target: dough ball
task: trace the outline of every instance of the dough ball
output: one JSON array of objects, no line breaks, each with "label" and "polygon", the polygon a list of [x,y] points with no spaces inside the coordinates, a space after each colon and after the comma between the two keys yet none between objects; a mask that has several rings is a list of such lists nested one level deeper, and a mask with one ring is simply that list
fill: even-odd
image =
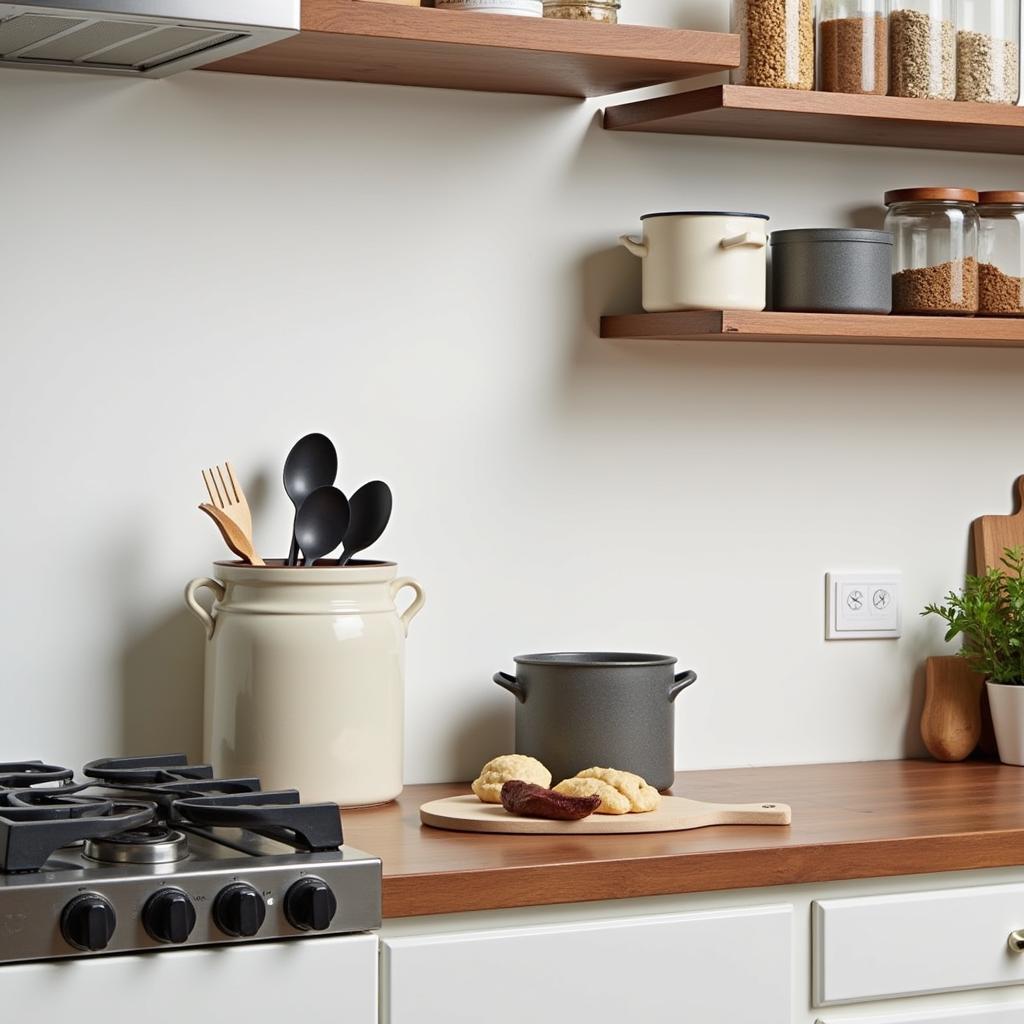
[{"label": "dough ball", "polygon": [[598,779],[574,777],[561,782],[554,788],[556,792],[576,797],[598,796],[601,800],[600,806],[596,809],[596,813],[618,815],[630,813],[631,805],[629,799],[612,786]]},{"label": "dough ball", "polygon": [[550,771],[538,760],[527,755],[509,754],[496,757],[483,766],[479,776],[472,784],[472,792],[483,802],[501,804],[501,786],[508,781],[521,781],[536,784],[546,789],[550,787],[552,779]]},{"label": "dough ball", "polygon": [[654,811],[659,805],[661,797],[658,791],[647,783],[640,775],[608,768],[594,767],[577,773],[577,778],[599,780],[613,788],[629,801],[631,813],[642,813]]}]

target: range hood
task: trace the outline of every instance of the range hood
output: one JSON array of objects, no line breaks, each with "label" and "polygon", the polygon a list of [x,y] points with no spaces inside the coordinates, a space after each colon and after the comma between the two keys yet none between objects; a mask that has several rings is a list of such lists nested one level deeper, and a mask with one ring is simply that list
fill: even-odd
[{"label": "range hood", "polygon": [[148,77],[163,77],[271,43],[296,33],[299,28],[300,0],[90,0],[34,0],[30,3],[0,3],[0,65]]}]

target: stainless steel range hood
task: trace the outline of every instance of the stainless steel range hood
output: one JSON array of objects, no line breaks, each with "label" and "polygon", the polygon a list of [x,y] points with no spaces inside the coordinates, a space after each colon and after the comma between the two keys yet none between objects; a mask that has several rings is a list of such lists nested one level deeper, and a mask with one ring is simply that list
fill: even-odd
[{"label": "stainless steel range hood", "polygon": [[36,0],[30,3],[0,3],[0,65],[160,78],[270,43],[297,33],[299,26],[300,0],[90,0]]}]

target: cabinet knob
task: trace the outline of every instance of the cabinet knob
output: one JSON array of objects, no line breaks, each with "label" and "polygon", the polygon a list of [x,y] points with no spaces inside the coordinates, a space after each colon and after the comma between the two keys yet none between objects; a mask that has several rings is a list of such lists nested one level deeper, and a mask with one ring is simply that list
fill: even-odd
[{"label": "cabinet knob", "polygon": [[1015,953],[1024,953],[1024,929],[1013,931],[1008,938],[1008,946],[1011,951]]}]

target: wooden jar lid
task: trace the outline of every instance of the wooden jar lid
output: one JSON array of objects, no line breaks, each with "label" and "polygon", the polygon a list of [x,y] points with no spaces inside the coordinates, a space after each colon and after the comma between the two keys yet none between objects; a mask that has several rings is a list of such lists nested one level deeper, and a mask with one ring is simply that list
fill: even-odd
[{"label": "wooden jar lid", "polygon": [[1020,204],[1024,205],[1024,191],[984,191],[979,194],[979,203],[984,204]]},{"label": "wooden jar lid", "polygon": [[922,187],[887,191],[884,195],[884,201],[886,205],[905,202],[936,201],[977,203],[979,199],[979,193],[973,189],[932,187]]}]

